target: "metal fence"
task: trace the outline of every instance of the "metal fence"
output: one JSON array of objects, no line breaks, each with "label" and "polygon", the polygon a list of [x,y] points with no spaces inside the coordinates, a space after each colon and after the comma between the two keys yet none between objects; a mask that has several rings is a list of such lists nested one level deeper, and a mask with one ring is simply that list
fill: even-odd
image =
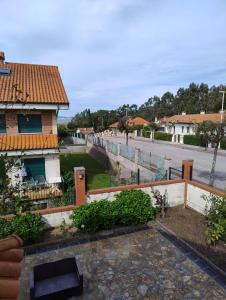
[{"label": "metal fence", "polygon": [[135,148],[133,148],[123,144],[120,144],[120,155],[132,161],[135,161]]},{"label": "metal fence", "polygon": [[113,154],[116,155],[118,154],[118,145],[109,141],[108,140],[106,145],[107,147],[107,151],[108,151]]}]

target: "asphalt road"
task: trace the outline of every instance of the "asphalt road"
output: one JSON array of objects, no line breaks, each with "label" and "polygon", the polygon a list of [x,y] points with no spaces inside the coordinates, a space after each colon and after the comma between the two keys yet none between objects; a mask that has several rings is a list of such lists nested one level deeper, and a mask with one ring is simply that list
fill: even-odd
[{"label": "asphalt road", "polygon": [[[183,149],[173,144],[162,144],[154,142],[144,141],[139,140],[129,139],[129,146],[134,147],[146,152],[152,152],[153,154],[172,159],[172,167],[181,168],[182,160],[189,159],[194,160],[193,178],[201,182],[208,184],[212,161],[213,155],[212,153],[205,152],[205,150],[201,151],[194,150],[188,149]],[[226,156],[218,155],[217,160],[215,178],[215,186],[221,189],[226,189]],[[105,137],[105,139],[116,142],[121,143],[125,143],[125,138],[121,137]]]}]

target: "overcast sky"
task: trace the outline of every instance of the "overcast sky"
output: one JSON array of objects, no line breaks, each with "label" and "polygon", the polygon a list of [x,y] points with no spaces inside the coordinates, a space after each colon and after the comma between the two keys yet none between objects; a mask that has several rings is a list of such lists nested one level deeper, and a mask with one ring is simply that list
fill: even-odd
[{"label": "overcast sky", "polygon": [[36,0],[0,0],[1,17],[0,50],[5,51],[6,61],[48,64],[58,65],[70,103],[70,112],[61,112],[61,115],[70,116],[86,108],[93,110],[115,108],[126,103],[134,103],[139,105],[155,94],[160,96],[166,91],[175,92],[178,87],[186,86],[193,81],[197,83],[205,82],[211,85],[215,84],[226,83],[226,0]]}]

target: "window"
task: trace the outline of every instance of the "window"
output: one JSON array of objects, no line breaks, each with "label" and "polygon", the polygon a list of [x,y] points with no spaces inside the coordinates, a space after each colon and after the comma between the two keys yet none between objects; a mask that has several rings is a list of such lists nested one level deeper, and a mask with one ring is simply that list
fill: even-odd
[{"label": "window", "polygon": [[182,134],[184,131],[184,126],[182,126]]},{"label": "window", "polygon": [[41,176],[45,177],[45,159],[43,158],[34,158],[32,159],[24,159],[24,161],[23,161],[26,174],[26,178],[31,179],[29,178],[34,178],[35,180],[39,177]]},{"label": "window", "polygon": [[175,129],[176,129],[174,125],[173,128],[174,133],[175,133]]},{"label": "window", "polygon": [[190,127],[187,127],[187,133],[190,133]]},{"label": "window", "polygon": [[6,133],[6,124],[5,115],[1,114],[0,115],[0,133]]},{"label": "window", "polygon": [[38,133],[42,132],[42,126],[41,119],[41,115],[18,115],[18,127],[19,133]]}]

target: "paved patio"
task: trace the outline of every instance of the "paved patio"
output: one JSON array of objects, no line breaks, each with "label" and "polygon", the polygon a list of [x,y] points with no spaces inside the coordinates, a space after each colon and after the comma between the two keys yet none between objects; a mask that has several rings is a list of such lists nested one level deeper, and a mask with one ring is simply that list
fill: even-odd
[{"label": "paved patio", "polygon": [[98,300],[103,299],[132,299],[136,300],[143,299],[212,299],[226,299],[226,290],[221,286],[211,277],[186,255],[178,249],[167,239],[163,236],[154,227],[150,229],[119,236],[60,249],[32,255],[26,257],[23,268],[21,279],[21,291],[19,300],[24,300],[29,299],[29,287],[28,278],[29,272],[34,265],[76,255],[79,259],[84,272],[84,295],[76,299]]}]

